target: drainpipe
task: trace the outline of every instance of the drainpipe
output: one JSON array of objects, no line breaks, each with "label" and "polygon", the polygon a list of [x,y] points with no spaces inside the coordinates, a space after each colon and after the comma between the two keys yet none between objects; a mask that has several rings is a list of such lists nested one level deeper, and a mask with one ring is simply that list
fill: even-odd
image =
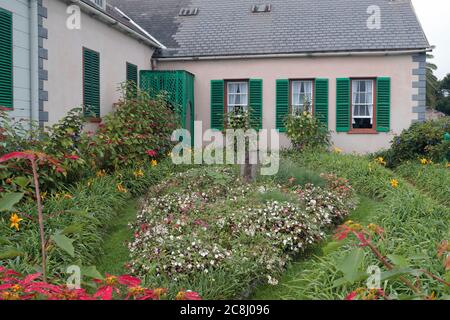
[{"label": "drainpipe", "polygon": [[38,0],[30,0],[30,85],[31,105],[30,116],[33,121],[39,121],[39,58],[38,27]]}]

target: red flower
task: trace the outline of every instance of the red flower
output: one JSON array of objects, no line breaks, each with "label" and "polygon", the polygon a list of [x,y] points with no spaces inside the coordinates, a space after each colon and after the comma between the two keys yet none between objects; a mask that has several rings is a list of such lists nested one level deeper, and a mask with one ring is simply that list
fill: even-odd
[{"label": "red flower", "polygon": [[151,157],[155,157],[157,156],[157,152],[154,150],[147,150],[146,153],[148,155]]},{"label": "red flower", "polygon": [[346,296],[344,300],[354,300],[357,295],[357,293],[358,292],[354,291],[352,292]]},{"label": "red flower", "polygon": [[75,161],[79,159],[80,157],[76,155],[64,155],[64,158],[71,160],[74,160]]},{"label": "red flower", "polygon": [[341,225],[337,230],[335,236],[336,239],[340,241],[346,239],[348,235],[352,230],[346,225]]}]

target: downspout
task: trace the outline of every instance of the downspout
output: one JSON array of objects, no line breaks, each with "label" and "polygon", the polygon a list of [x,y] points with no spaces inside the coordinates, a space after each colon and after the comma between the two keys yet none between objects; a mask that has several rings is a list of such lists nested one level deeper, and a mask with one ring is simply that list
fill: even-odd
[{"label": "downspout", "polygon": [[39,45],[38,38],[39,34],[38,29],[38,0],[30,0],[30,92],[31,102],[30,117],[33,122],[39,122]]}]

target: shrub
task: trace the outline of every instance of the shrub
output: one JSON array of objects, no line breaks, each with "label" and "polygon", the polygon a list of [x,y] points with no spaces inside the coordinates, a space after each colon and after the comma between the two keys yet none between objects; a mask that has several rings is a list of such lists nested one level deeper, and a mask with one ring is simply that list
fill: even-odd
[{"label": "shrub", "polygon": [[330,134],[326,127],[315,117],[310,113],[305,111],[296,115],[290,115],[287,120],[286,126],[287,134],[292,143],[294,148],[301,151],[305,149],[324,149],[330,146]]},{"label": "shrub", "polygon": [[290,181],[291,185],[292,184],[303,186],[307,184],[313,184],[319,186],[324,186],[325,182],[323,178],[320,177],[320,175],[313,171],[309,170],[304,167],[300,166],[289,159],[284,159],[280,163],[279,171],[277,173],[274,177],[276,181],[280,183],[285,184]]},{"label": "shrub", "polygon": [[394,167],[400,165],[403,161],[410,160],[415,160],[421,157],[425,157],[430,158],[435,161],[441,161],[449,156],[450,148],[450,143],[445,141],[444,140],[444,136],[450,129],[450,117],[446,117],[436,120],[432,120],[421,123],[414,123],[410,128],[405,130],[398,136],[393,139],[391,147],[386,151],[380,153],[379,155],[384,157],[389,167]]},{"label": "shrub", "polygon": [[336,185],[344,182],[331,178],[329,184],[331,189],[319,187],[307,184],[303,187],[286,184],[279,186],[268,183],[261,184],[247,184],[237,177],[237,170],[227,167],[194,169],[178,175],[153,189],[132,227],[136,238],[129,244],[131,254],[130,271],[145,277],[148,282],[170,287],[169,282],[175,281],[174,288],[186,286],[199,292],[206,298],[224,299],[245,296],[256,281],[266,281],[274,285],[280,273],[293,256],[323,238],[324,231],[345,216],[354,205],[352,188],[347,189],[348,193],[339,193],[334,191]]},{"label": "shrub", "polygon": [[173,131],[178,128],[180,123],[177,114],[173,112],[163,96],[159,96],[155,99],[151,99],[147,93],[142,91],[138,91],[134,99],[123,99],[117,104],[117,108],[113,113],[109,114],[105,117],[96,134],[92,136],[87,145],[88,149],[85,151],[88,158],[93,160],[93,166],[102,169],[119,169],[125,166],[134,166],[137,164],[147,162],[151,159],[158,159],[165,156],[172,148],[171,135]]}]

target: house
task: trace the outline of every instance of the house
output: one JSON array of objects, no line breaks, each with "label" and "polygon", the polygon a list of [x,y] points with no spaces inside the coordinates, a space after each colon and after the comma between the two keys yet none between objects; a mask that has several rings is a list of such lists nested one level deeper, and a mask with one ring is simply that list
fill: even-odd
[{"label": "house", "polygon": [[[223,114],[237,106],[250,107],[257,113],[259,127],[284,129],[283,121],[289,111],[301,108],[305,97],[311,101],[314,112],[331,130],[334,144],[348,152],[371,152],[387,147],[393,135],[399,133],[413,122],[425,120],[425,69],[426,53],[430,47],[409,0],[164,0],[110,0],[109,2],[123,10],[148,31],[159,39],[168,49],[156,51],[154,58],[156,70],[185,70],[195,75],[195,119],[203,122],[203,128],[223,128],[225,121]],[[380,25],[368,28],[374,13],[379,13]],[[283,145],[289,144],[284,136]]]},{"label": "house", "polygon": [[0,45],[0,105],[8,110],[12,118],[38,121],[42,124],[54,124],[72,108],[84,105],[86,114],[92,122],[100,122],[100,117],[111,111],[114,103],[119,99],[118,85],[128,80],[138,81],[138,70],[151,68],[151,59],[155,50],[165,47],[124,14],[103,0],[86,0],[74,1],[52,0],[0,0],[0,28],[2,41]]},{"label": "house", "polygon": [[[42,25],[49,30],[42,51],[48,50],[48,59],[43,65],[49,72],[40,98],[48,98],[41,112],[48,112],[48,121],[55,122],[68,108],[81,104],[92,105],[92,101],[83,96],[81,46],[100,54],[100,70],[105,73],[99,80],[101,93],[99,118],[109,111],[116,96],[111,88],[126,78],[125,62],[133,63],[140,71],[140,86],[149,90],[162,89],[172,91],[172,96],[192,91],[191,99],[184,98],[183,115],[185,127],[192,129],[193,120],[202,121],[203,129],[223,129],[226,125],[225,113],[238,108],[251,110],[254,127],[285,131],[284,121],[289,113],[305,109],[305,103],[311,106],[312,111],[331,131],[333,144],[347,152],[367,153],[388,147],[392,137],[415,122],[425,120],[426,54],[431,49],[410,0],[132,0],[107,0],[106,10],[97,8],[95,13],[87,7],[95,8],[90,2],[104,2],[100,0],[68,1],[82,6],[87,27],[77,31],[64,29],[66,4],[61,0],[36,1],[48,10]],[[124,34],[117,25],[132,27],[148,41],[130,33]],[[282,133],[282,146],[289,146],[288,138]],[[117,21],[116,25],[102,18],[104,14]],[[11,1],[0,0],[1,7]],[[181,85],[176,79],[184,79]]]}]

